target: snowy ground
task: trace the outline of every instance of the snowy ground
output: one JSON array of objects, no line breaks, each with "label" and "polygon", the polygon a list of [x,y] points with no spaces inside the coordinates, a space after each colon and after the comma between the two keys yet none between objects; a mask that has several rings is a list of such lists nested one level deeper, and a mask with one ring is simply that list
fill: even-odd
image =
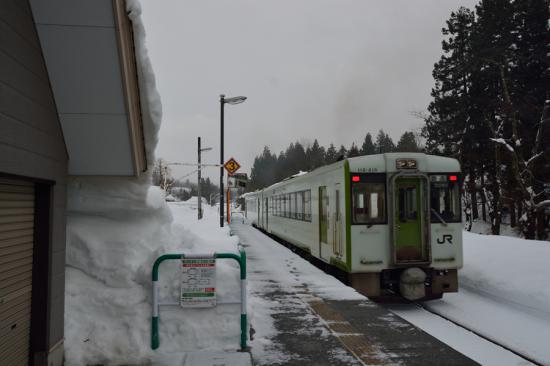
[{"label": "snowy ground", "polygon": [[255,364],[264,365],[283,365],[301,360],[300,354],[293,353],[282,343],[286,343],[280,336],[274,322],[285,314],[296,314],[296,321],[306,326],[298,331],[305,345],[307,336],[315,336],[319,342],[324,342],[333,356],[332,365],[362,365],[353,358],[338,341],[330,342],[331,333],[311,309],[309,303],[316,300],[361,300],[365,298],[350,287],[345,286],[333,277],[326,274],[284,247],[250,226],[237,223],[232,226],[247,252],[250,259],[249,264],[250,305],[254,312],[250,320],[251,326],[254,330],[254,338],[250,345]]},{"label": "snowy ground", "polygon": [[[229,227],[219,229],[219,217],[216,208],[204,205],[204,220],[197,221],[196,200],[165,204],[157,189],[152,188],[142,204],[131,207],[129,200],[124,212],[111,211],[96,215],[71,215],[68,236],[71,245],[68,254],[67,285],[66,347],[68,365],[99,364],[141,364],[174,365],[208,358],[215,361],[220,353],[245,361],[236,352],[239,347],[239,305],[221,305],[212,310],[184,310],[179,307],[163,308],[160,315],[161,348],[155,352],[150,350],[150,320],[151,310],[150,265],[157,256],[164,253],[235,252],[239,241],[246,246],[249,257],[249,295],[248,308],[253,339],[249,343],[255,365],[283,364],[297,359],[297,353],[289,352],[274,321],[282,314],[293,313],[308,325],[300,332],[305,337],[312,337],[326,343],[334,365],[360,365],[339,343],[329,342],[333,334],[310,308],[310,301],[338,299],[360,300],[364,297],[332,277],[327,275],[258,231],[242,224],[240,216],[235,216],[235,236],[231,236]],[[550,245],[546,242],[525,241],[517,238],[484,236],[465,232],[465,268],[460,272],[461,292],[427,304],[430,309],[528,356],[541,364],[550,364],[550,353],[547,341],[550,337],[549,290],[544,281],[550,277],[547,260],[550,256]],[[392,311],[483,365],[523,365],[530,364],[515,355],[423,309],[404,306],[391,306]],[[228,301],[238,300],[238,265],[226,260],[218,263],[218,299]],[[167,264],[160,268],[161,295],[165,300],[174,301],[179,291],[179,267],[177,263]],[[87,198],[84,186],[79,188],[79,196]],[[88,196],[90,204],[97,205],[96,196]]]}]

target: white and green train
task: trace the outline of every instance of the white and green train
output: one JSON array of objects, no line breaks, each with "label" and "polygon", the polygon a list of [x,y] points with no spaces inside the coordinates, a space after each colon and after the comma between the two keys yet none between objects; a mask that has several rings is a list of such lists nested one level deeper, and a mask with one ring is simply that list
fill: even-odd
[{"label": "white and green train", "polygon": [[248,222],[319,260],[345,277],[352,286],[369,297],[378,298],[398,294],[410,300],[440,298],[444,292],[456,292],[458,288],[457,270],[461,268],[463,261],[460,192],[460,164],[454,159],[418,153],[387,153],[346,159],[288,179],[261,190],[244,195]]}]

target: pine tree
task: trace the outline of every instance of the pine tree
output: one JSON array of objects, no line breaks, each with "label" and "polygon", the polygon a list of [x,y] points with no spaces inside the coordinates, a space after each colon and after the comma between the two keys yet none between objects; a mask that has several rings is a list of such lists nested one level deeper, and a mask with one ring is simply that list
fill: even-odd
[{"label": "pine tree", "polygon": [[308,165],[307,166],[307,170],[310,171],[315,169],[323,165],[325,161],[325,152],[324,147],[320,146],[316,138],[312,146],[306,150],[306,157]]},{"label": "pine tree", "polygon": [[303,147],[299,141],[295,143],[290,145],[286,152],[287,164],[287,177],[298,173],[301,171],[308,171],[308,163],[305,151]]},{"label": "pine tree", "polygon": [[335,162],[337,158],[337,152],[335,147],[333,143],[331,143],[329,147],[326,151],[325,158],[325,164],[331,164]]},{"label": "pine tree", "polygon": [[[424,131],[428,152],[449,156],[453,156],[463,161],[461,148],[465,145],[464,140],[475,135],[475,126],[467,123],[473,124],[469,109],[471,105],[470,88],[472,81],[472,34],[475,16],[473,12],[466,8],[462,7],[456,12],[452,12],[446,23],[447,27],[441,30],[445,38],[442,42],[443,56],[434,66],[433,76],[436,82],[431,94],[434,99],[428,107],[429,114]],[[470,132],[469,136],[464,136]]]},{"label": "pine tree", "polygon": [[343,144],[341,145],[336,155],[337,156],[336,159],[337,161],[343,159],[347,157],[347,151]]},{"label": "pine tree", "polygon": [[360,152],[361,155],[369,155],[376,154],[376,148],[372,140],[372,135],[368,132],[363,142]]},{"label": "pine tree", "polygon": [[398,142],[396,149],[397,152],[420,152],[421,150],[418,146],[416,140],[416,138],[413,132],[408,131],[404,133],[403,134]]},{"label": "pine tree", "polygon": [[393,141],[389,135],[387,134],[381,129],[378,134],[377,136],[376,145],[378,149],[378,153],[384,153],[391,152],[395,151],[395,145]]},{"label": "pine tree", "polygon": [[287,160],[285,153],[282,150],[277,157],[275,173],[276,179],[278,181],[280,181],[287,177],[288,177]]},{"label": "pine tree", "polygon": [[259,189],[270,185],[276,182],[276,165],[277,161],[274,155],[272,155],[270,151],[268,146],[265,146],[263,151],[261,155],[256,157],[254,160],[253,166],[251,170],[250,186],[250,190]]},{"label": "pine tree", "polygon": [[[475,16],[472,10],[462,7],[453,12],[442,31],[445,38],[442,42],[443,56],[434,66],[433,76],[435,80],[435,85],[431,93],[433,100],[428,107],[429,115],[425,120],[426,124],[423,130],[423,134],[426,139],[426,148],[429,153],[455,157],[460,160],[463,170],[468,174],[465,187],[467,192],[466,206],[475,220],[478,216],[477,205],[477,193],[476,177],[485,175],[484,166],[489,165],[486,161],[488,155],[481,152],[487,150],[488,133],[481,114],[475,103],[479,98],[472,90],[475,79],[474,74],[476,67],[472,48]],[[482,194],[481,199],[486,199]]]},{"label": "pine tree", "polygon": [[354,142],[353,142],[348,152],[347,157],[349,158],[356,157],[360,155],[360,152],[358,148]]}]

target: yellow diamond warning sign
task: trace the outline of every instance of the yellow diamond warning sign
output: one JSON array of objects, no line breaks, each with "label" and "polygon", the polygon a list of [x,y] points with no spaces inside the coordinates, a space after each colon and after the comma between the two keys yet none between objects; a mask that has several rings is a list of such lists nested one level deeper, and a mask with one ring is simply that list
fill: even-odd
[{"label": "yellow diamond warning sign", "polygon": [[234,174],[240,167],[240,165],[234,158],[230,158],[224,165],[224,167],[227,171],[230,176]]}]

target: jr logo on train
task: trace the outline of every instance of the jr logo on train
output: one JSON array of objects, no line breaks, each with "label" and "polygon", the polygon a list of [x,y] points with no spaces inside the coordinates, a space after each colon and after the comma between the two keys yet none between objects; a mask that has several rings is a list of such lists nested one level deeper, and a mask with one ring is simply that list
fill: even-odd
[{"label": "jr logo on train", "polygon": [[463,265],[460,189],[461,179],[459,162],[454,159],[417,153],[388,153],[346,159],[317,169],[309,173],[292,177],[255,192],[245,194],[245,214],[248,222],[294,247],[314,260],[323,263],[360,292],[375,299],[397,296],[410,300],[425,300],[439,298],[446,292],[456,292],[458,288],[457,270]]}]

